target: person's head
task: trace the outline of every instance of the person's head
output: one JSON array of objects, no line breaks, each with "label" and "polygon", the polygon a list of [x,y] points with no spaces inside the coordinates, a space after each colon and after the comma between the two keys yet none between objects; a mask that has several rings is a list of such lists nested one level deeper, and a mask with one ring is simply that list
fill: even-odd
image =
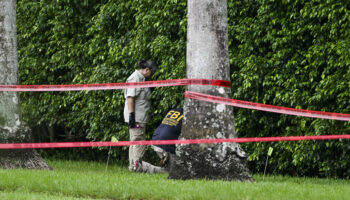
[{"label": "person's head", "polygon": [[153,75],[156,71],[158,67],[155,63],[155,62],[148,60],[141,60],[138,62],[138,66],[139,70],[141,73],[145,78],[149,78],[153,76]]}]

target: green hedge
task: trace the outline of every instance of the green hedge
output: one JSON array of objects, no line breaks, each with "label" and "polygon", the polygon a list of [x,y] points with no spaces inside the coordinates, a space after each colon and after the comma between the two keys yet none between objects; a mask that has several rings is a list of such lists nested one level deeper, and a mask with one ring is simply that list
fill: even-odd
[{"label": "green hedge", "polygon": [[[20,75],[21,84],[65,84],[123,82],[135,69],[137,61],[142,58],[155,60],[161,66],[155,78],[159,80],[185,78],[186,32],[186,0],[153,1],[147,0],[123,0],[113,1],[83,0],[30,1],[19,0],[17,4]],[[341,3],[334,1],[247,1],[229,0],[229,37],[233,98],[282,106],[333,112],[350,113],[350,3],[345,1]],[[113,135],[120,140],[128,140],[127,127],[123,121],[123,108],[124,102],[122,91],[92,91],[80,92],[21,93],[23,114],[30,126],[59,127],[78,139],[85,138],[89,140],[110,140]],[[269,173],[276,173],[334,177],[350,177],[350,149],[347,140],[341,141],[315,141],[247,144],[243,146],[250,155],[249,160],[253,172],[263,172],[268,147],[273,147],[274,151],[269,161]],[[239,137],[340,134],[348,134],[350,130],[350,123],[283,115],[244,109],[235,109],[236,124]],[[152,95],[154,106],[151,112],[153,117],[148,126],[148,138],[168,109],[182,105],[183,99],[184,87],[165,87],[155,89]],[[125,158],[127,148],[114,148],[114,156]]]},{"label": "green hedge", "polygon": [[[283,1],[261,1],[254,3],[243,1],[230,2],[230,50],[232,69],[232,81],[235,98],[257,102],[290,107],[333,112],[350,113],[350,52],[349,48],[350,42],[350,2],[322,1]],[[269,161],[269,168],[270,172],[316,176],[331,176],[350,177],[349,161],[349,141],[305,141],[303,142],[264,143],[249,144],[245,145],[250,153],[250,162],[254,170],[261,172],[264,168],[268,148],[273,146],[274,152]],[[247,137],[268,136],[274,136],[342,134],[350,133],[350,122],[344,122],[283,115],[241,109],[237,109],[236,115],[238,132]]]}]

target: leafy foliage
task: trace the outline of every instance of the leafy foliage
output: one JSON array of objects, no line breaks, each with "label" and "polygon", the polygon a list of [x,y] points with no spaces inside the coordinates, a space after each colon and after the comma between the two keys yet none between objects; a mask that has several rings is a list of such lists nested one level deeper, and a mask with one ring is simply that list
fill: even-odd
[{"label": "leafy foliage", "polygon": [[[229,3],[230,9],[230,31],[231,45],[230,49],[232,69],[232,82],[234,90],[234,98],[282,106],[332,112],[350,113],[350,69],[349,48],[345,47],[349,45],[350,24],[349,19],[349,3],[341,3],[334,1],[258,1],[254,3],[250,1],[235,1]],[[263,171],[268,147],[272,147],[276,150],[269,162],[271,172],[305,175],[336,176],[349,176],[349,155],[348,141],[330,141],[324,142],[307,141],[303,142],[263,143],[247,144],[246,148],[250,151],[250,162],[256,171]],[[237,130],[244,136],[274,136],[340,134],[349,133],[350,122],[345,122],[289,116],[242,109],[238,109],[236,114],[237,124]]]},{"label": "leafy foliage", "polygon": [[[161,66],[154,78],[160,80],[185,78],[186,28],[186,0],[153,1],[147,0],[123,0],[113,1],[81,0],[29,1],[19,0],[17,4],[20,75],[21,84],[65,84],[123,82],[135,69],[137,61],[142,58],[154,60]],[[247,1],[229,0],[229,37],[233,98],[288,107],[344,113],[350,113],[350,14],[350,3],[334,1],[308,1],[294,0],[270,1],[262,0]],[[21,93],[23,114],[27,122],[37,130],[42,130],[42,127],[52,127],[77,140],[84,138],[91,140],[111,140],[112,135],[119,140],[128,140],[128,130],[123,118],[124,97],[121,91],[92,91],[78,92]],[[346,141],[302,142],[264,143],[247,144],[243,146],[250,155],[249,160],[253,172],[263,172],[268,147],[273,147],[274,151],[269,161],[269,173],[278,173],[317,176],[349,177],[350,144]],[[243,109],[235,109],[237,130],[240,137],[339,134],[348,134],[350,130],[350,123],[334,121],[282,115]],[[154,106],[151,112],[152,120],[148,125],[148,138],[168,109],[182,105],[184,87],[165,87],[155,89],[152,95]],[[126,150],[119,148],[114,150],[114,156],[126,157]],[[61,140],[57,130],[51,140]]]},{"label": "leafy foliage", "polygon": [[[185,24],[186,3],[174,1],[161,2],[145,1],[130,1],[126,0],[114,1],[82,1],[58,0],[56,1],[18,1],[18,32],[21,84],[64,84],[125,82],[127,77],[134,71],[138,60],[143,58],[155,60],[160,66],[156,76],[158,80],[185,78]],[[124,122],[123,113],[124,98],[122,91],[91,91],[89,92],[22,93],[22,102],[23,114],[27,122],[34,127],[41,125],[58,128],[80,140],[85,137],[89,140],[110,140],[113,135],[119,140],[128,140],[128,129]],[[184,88],[178,87],[170,88],[156,88],[153,93],[154,108],[151,112],[153,116],[148,132],[150,136],[167,110],[182,105]],[[57,132],[53,140],[59,140]],[[125,154],[125,148],[119,153]]]}]

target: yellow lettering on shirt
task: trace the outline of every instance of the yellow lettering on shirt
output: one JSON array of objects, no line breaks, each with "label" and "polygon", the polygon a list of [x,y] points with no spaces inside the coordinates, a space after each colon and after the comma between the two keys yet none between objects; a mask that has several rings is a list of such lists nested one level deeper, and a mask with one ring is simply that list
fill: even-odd
[{"label": "yellow lettering on shirt", "polygon": [[172,119],[177,119],[181,113],[179,112],[175,112],[169,117]]},{"label": "yellow lettering on shirt", "polygon": [[180,121],[183,117],[180,112],[175,111],[171,110],[172,111],[169,111],[164,119],[163,118],[162,124],[165,124],[171,126],[177,126]]}]

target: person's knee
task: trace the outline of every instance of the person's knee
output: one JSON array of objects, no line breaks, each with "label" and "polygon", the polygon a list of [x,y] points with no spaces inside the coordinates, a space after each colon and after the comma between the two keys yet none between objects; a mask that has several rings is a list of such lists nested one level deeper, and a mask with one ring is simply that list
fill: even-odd
[{"label": "person's knee", "polygon": [[130,141],[134,141],[145,140],[145,134],[143,132],[137,131],[134,131],[130,132]]}]

